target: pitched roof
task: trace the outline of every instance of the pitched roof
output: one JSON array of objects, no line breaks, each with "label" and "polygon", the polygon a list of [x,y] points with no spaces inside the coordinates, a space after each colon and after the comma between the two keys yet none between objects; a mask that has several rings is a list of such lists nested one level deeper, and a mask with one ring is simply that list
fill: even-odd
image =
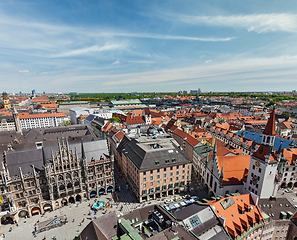
[{"label": "pitched roof", "polygon": [[66,118],[67,116],[65,114],[61,112],[56,112],[58,113],[44,113],[36,114],[22,113],[18,113],[19,119],[24,119],[41,118],[51,117],[62,118],[60,117]]},{"label": "pitched roof", "polygon": [[240,184],[244,181],[247,176],[250,162],[250,156],[248,155],[236,155],[234,156],[217,156],[219,168],[221,170],[223,166],[223,185],[235,185]]},{"label": "pitched roof", "polygon": [[257,150],[253,155],[254,156],[260,159],[265,161],[266,157],[266,156],[270,156],[269,159],[270,162],[277,161],[277,158],[276,153],[273,148],[274,147],[264,145],[260,145]]},{"label": "pitched roof", "polygon": [[179,136],[184,139],[185,139],[185,141],[193,147],[197,145],[199,142],[198,140],[193,137],[189,134],[179,129],[175,129],[173,133]]},{"label": "pitched roof", "polygon": [[263,134],[270,135],[276,135],[275,128],[275,111],[274,109],[271,113],[270,117],[268,121],[264,131],[263,130]]},{"label": "pitched roof", "polygon": [[[215,208],[215,212],[218,217],[220,216],[224,217],[225,221],[225,227],[229,234],[235,238],[241,236],[251,228],[253,227],[253,224],[258,225],[259,223],[265,221],[260,210],[257,205],[255,205],[254,201],[251,194],[245,194],[243,195],[239,195],[221,199],[217,201],[210,202],[209,204]],[[241,210],[244,210],[243,214]]]}]

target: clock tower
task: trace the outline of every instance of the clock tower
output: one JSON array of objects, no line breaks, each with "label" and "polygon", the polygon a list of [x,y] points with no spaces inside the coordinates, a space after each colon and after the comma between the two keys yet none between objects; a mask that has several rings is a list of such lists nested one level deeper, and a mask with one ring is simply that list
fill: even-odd
[{"label": "clock tower", "polygon": [[275,110],[273,110],[268,121],[264,131],[263,132],[261,143],[256,151],[251,153],[251,157],[248,174],[247,181],[245,185],[245,192],[252,192],[257,195],[261,198],[268,198],[275,195],[277,190],[277,185],[275,180],[277,173],[278,159],[277,154],[274,150],[274,144],[276,132],[275,131]]}]

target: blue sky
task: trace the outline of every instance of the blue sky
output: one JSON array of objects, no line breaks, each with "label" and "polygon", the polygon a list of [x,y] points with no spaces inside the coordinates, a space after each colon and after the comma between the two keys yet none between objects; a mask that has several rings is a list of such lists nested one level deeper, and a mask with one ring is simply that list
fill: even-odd
[{"label": "blue sky", "polygon": [[12,92],[30,92],[33,88],[38,92],[116,92],[173,91],[197,89],[204,91],[290,91],[297,88],[297,1],[238,1],[234,0],[182,1],[167,0],[157,1],[139,1],[50,0],[7,0],[0,2],[0,79],[3,91]]}]

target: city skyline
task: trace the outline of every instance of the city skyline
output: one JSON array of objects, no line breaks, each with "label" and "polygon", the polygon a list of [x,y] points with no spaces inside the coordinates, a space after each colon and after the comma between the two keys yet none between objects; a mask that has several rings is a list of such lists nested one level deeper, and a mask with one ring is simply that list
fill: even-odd
[{"label": "city skyline", "polygon": [[33,88],[38,92],[167,92],[176,92],[180,90],[200,89],[204,92],[239,92],[243,90],[252,92],[267,91],[290,91],[295,90],[297,57],[295,42],[297,27],[296,1],[287,1],[285,5],[277,1],[248,2],[218,1],[197,2],[193,1],[152,1],[148,2],[120,1],[53,1],[49,2],[12,0],[0,3],[0,48],[1,52],[0,65],[0,77],[4,84],[3,90],[7,92],[30,92]]}]

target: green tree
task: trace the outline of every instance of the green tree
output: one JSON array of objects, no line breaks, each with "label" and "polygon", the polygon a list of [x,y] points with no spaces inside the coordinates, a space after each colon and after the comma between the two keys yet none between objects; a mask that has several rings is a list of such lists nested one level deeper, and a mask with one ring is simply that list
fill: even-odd
[{"label": "green tree", "polygon": [[71,125],[71,122],[67,120],[68,121],[63,121],[63,122],[58,124],[58,126],[64,126]]},{"label": "green tree", "polygon": [[108,120],[111,122],[116,122],[121,123],[121,119],[118,117],[113,117]]}]

